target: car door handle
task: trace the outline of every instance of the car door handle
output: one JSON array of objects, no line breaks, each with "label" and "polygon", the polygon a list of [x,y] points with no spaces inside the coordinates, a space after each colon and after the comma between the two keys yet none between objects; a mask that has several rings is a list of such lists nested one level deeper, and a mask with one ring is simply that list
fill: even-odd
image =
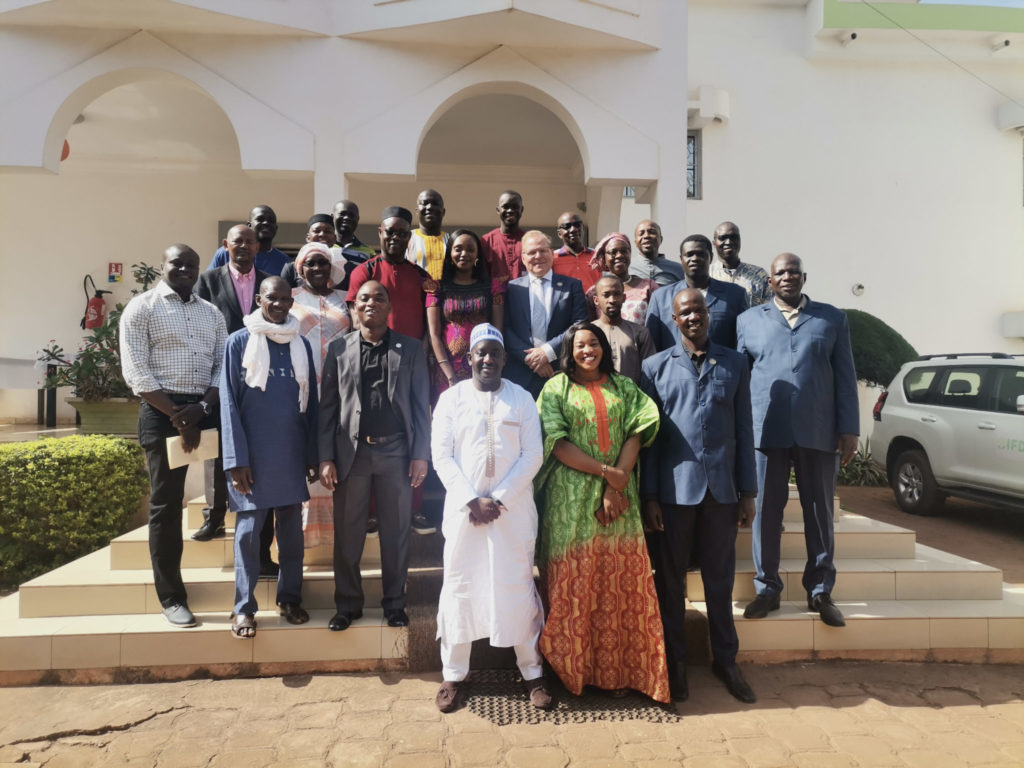
[{"label": "car door handle", "polygon": [[986,430],[994,430],[997,428],[996,425],[990,422],[981,422],[977,425],[979,429]]},{"label": "car door handle", "polygon": [[934,423],[937,421],[936,417],[928,415],[920,416],[920,421],[928,423]]}]

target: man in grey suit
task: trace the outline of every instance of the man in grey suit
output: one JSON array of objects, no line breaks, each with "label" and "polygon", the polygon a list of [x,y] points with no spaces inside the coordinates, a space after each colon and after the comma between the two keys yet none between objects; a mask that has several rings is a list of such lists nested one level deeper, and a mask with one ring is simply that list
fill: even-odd
[{"label": "man in grey suit", "polygon": [[536,398],[547,379],[554,375],[564,332],[573,324],[587,319],[585,296],[579,279],[553,273],[554,254],[549,237],[538,229],[524,233],[522,240],[522,260],[527,274],[510,281],[507,288],[505,342],[508,355],[505,377],[526,389]]},{"label": "man in grey suit", "polygon": [[846,465],[856,452],[859,423],[857,385],[846,314],[830,305],[810,300],[802,291],[806,278],[800,258],[788,252],[775,257],[768,272],[774,300],[747,310],[737,321],[738,349],[751,361],[751,389],[759,494],[752,544],[757,596],[745,609],[745,618],[762,618],[779,607],[782,586],[779,571],[783,509],[787,503],[790,466],[794,469],[803,514],[807,558],[802,580],[809,606],[828,626],[845,626],[845,620],[830,596],[837,576],[834,561],[833,502],[838,464]]},{"label": "man in grey suit", "polygon": [[708,340],[709,315],[704,296],[697,289],[684,289],[675,294],[673,317],[681,343],[644,360],[640,387],[658,404],[662,417],[660,433],[643,458],[641,479],[645,526],[656,531],[660,549],[655,581],[664,626],[671,697],[677,701],[688,698],[686,667],[687,646],[684,629],[686,572],[692,553],[699,553],[713,656],[712,670],[734,697],[748,704],[756,699],[735,663],[739,645],[732,614],[732,595],[735,573],[735,544],[737,528],[749,525],[755,514],[756,481],[748,363],[740,353]]},{"label": "man in grey suit", "polygon": [[318,427],[321,484],[334,492],[334,561],[336,613],[327,626],[332,631],[343,631],[362,615],[364,600],[360,570],[372,487],[379,521],[384,616],[390,627],[407,626],[404,589],[408,567],[408,544],[412,514],[412,490],[424,482],[430,450],[429,381],[421,341],[390,330],[387,324],[391,308],[389,294],[381,283],[370,279],[358,287],[353,307],[359,322],[359,330],[331,343],[324,361]]},{"label": "man in grey suit", "polygon": [[[259,243],[253,229],[243,224],[231,228],[222,243],[228,254],[228,264],[215,268],[211,268],[201,273],[196,284],[195,292],[199,297],[212,303],[223,314],[229,335],[242,328],[244,317],[258,308],[259,286],[268,275],[254,267],[254,260],[259,249]],[[203,511],[204,523],[190,538],[197,541],[208,541],[225,533],[224,525],[227,506],[226,476],[219,458],[204,462],[206,506]],[[277,576],[277,566],[271,559],[270,550],[274,533],[273,513],[267,515],[269,523],[261,532],[261,575]]]}]

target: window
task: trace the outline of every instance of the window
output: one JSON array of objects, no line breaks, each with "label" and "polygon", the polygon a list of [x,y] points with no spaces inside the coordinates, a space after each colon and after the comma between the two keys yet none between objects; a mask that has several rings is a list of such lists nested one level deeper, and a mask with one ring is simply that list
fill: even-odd
[{"label": "window", "polygon": [[980,393],[986,368],[950,368],[947,373],[945,381],[942,385],[939,395],[938,405],[957,408],[974,409],[981,409]]},{"label": "window", "polygon": [[995,369],[993,393],[993,410],[1003,413],[1020,413],[1017,409],[1017,401],[1018,397],[1024,396],[1024,369],[1007,367]]},{"label": "window", "polygon": [[919,368],[908,372],[904,379],[903,384],[904,393],[908,402],[915,403],[922,403],[927,401],[929,389],[936,374],[936,369],[931,369]]},{"label": "window", "polygon": [[687,199],[701,199],[701,133],[697,130],[688,130],[687,135]]},{"label": "window", "polygon": [[623,191],[623,198],[635,198],[635,186],[624,186]]}]

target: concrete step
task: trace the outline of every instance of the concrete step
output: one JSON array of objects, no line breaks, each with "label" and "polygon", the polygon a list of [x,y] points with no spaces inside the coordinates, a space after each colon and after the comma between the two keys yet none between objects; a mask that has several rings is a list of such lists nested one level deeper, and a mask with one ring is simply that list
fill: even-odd
[{"label": "concrete step", "polygon": [[[110,570],[110,554],[105,548],[23,584],[20,589],[20,616],[24,618],[101,615],[115,611],[119,614],[159,613],[161,608],[154,589],[151,569]],[[234,571],[232,566],[183,569],[183,577],[188,591],[190,608],[196,612],[230,612],[234,603]],[[333,608],[333,572],[330,566],[306,565],[303,574],[302,603],[308,610]],[[380,565],[371,557],[364,556],[362,569],[364,594],[367,605],[379,605],[382,591]],[[254,596],[261,609],[273,610],[276,602],[276,579],[260,579]]]},{"label": "concrete step", "polygon": [[[739,638],[741,661],[776,658],[870,658],[900,660],[948,659],[967,660],[1020,660],[1024,654],[1024,589],[1003,584],[1000,599],[986,600],[835,600],[845,617],[846,627],[836,628],[825,625],[816,614],[808,611],[805,600],[782,602],[780,609],[764,619],[750,620],[743,618],[744,602],[734,602],[733,613]],[[694,601],[693,608],[706,615],[706,603]]]},{"label": "concrete step", "polygon": [[[836,558],[837,580],[832,595],[837,600],[928,600],[942,596],[955,600],[999,600],[1002,593],[1002,570],[918,544],[913,558]],[[805,558],[781,560],[780,573],[784,586],[781,600],[802,601],[807,595],[801,583]],[[751,560],[737,560],[733,600],[745,603],[753,599],[756,593],[753,580],[756,571]],[[687,574],[687,593],[693,601],[704,601],[704,591],[700,573],[695,571]]]},{"label": "concrete step", "polygon": [[[853,514],[844,512],[834,524],[836,558],[914,558],[915,554],[916,535],[914,531]],[[806,559],[803,520],[786,522],[781,541],[781,556],[783,560]],[[738,531],[736,546],[738,559],[745,559],[751,552],[751,528]]]},{"label": "concrete step", "polygon": [[[204,542],[194,541],[189,537],[192,531],[183,523],[183,539],[182,568],[210,568],[233,567],[233,537],[231,531],[223,537]],[[110,568],[114,570],[151,569],[148,538],[148,528],[143,526],[114,539],[109,546]],[[319,546],[307,550],[303,561],[309,565],[332,565],[332,546]],[[379,563],[380,554],[379,539],[367,537],[364,549],[363,563]]]},{"label": "concrete step", "polygon": [[[258,630],[254,640],[240,640],[231,635],[228,612],[195,612],[201,625],[186,630],[170,626],[160,614],[128,614],[40,618],[19,618],[19,594],[0,599],[0,673],[27,672],[37,676],[42,670],[137,670],[142,677],[159,678],[163,667],[168,677],[182,679],[190,669],[216,672],[219,664],[225,673],[241,674],[248,665],[302,665],[302,669],[378,669],[402,665],[407,653],[408,629],[387,627],[381,609],[369,610],[345,632],[328,632],[326,625],[334,610],[312,610],[309,624],[291,626],[273,611],[260,611],[257,615]],[[0,682],[17,682],[17,675],[0,676]]]}]

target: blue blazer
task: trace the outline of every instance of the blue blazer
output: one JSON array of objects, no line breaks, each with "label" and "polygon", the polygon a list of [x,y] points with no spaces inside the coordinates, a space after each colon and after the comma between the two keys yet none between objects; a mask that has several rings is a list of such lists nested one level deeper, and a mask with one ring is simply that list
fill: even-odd
[{"label": "blue blazer", "polygon": [[699,378],[680,343],[643,361],[640,387],[658,404],[661,415],[661,428],[655,441],[642,460],[641,490],[644,497],[656,497],[660,503],[692,506],[700,503],[709,489],[716,502],[724,504],[736,503],[740,493],[757,494],[750,396],[750,377],[748,363],[740,353],[711,341]]},{"label": "blue blazer", "polygon": [[[530,306],[529,274],[507,282],[504,340],[508,358],[503,376],[526,389],[536,398],[546,380],[536,375],[524,362],[526,350],[533,348]],[[548,341],[557,354],[560,350],[565,331],[573,324],[588,319],[586,304],[581,281],[551,272],[552,286],[551,312],[547,329]],[[558,365],[557,359],[551,364],[557,371]]]},{"label": "blue blazer", "polygon": [[[738,285],[724,282],[711,278],[707,292],[706,299],[709,315],[709,337],[711,341],[732,349],[736,349],[736,318],[748,308],[748,297],[743,288]],[[660,351],[679,345],[678,330],[672,318],[674,295],[688,286],[685,279],[658,289],[652,294],[645,323],[656,347]]]},{"label": "blue blazer", "polygon": [[859,412],[856,377],[846,314],[833,306],[808,299],[792,330],[773,300],[751,308],[737,322],[738,350],[747,356],[751,365],[751,389],[755,444],[760,449],[788,448],[794,445],[827,452],[835,452],[838,434],[859,434]]}]

